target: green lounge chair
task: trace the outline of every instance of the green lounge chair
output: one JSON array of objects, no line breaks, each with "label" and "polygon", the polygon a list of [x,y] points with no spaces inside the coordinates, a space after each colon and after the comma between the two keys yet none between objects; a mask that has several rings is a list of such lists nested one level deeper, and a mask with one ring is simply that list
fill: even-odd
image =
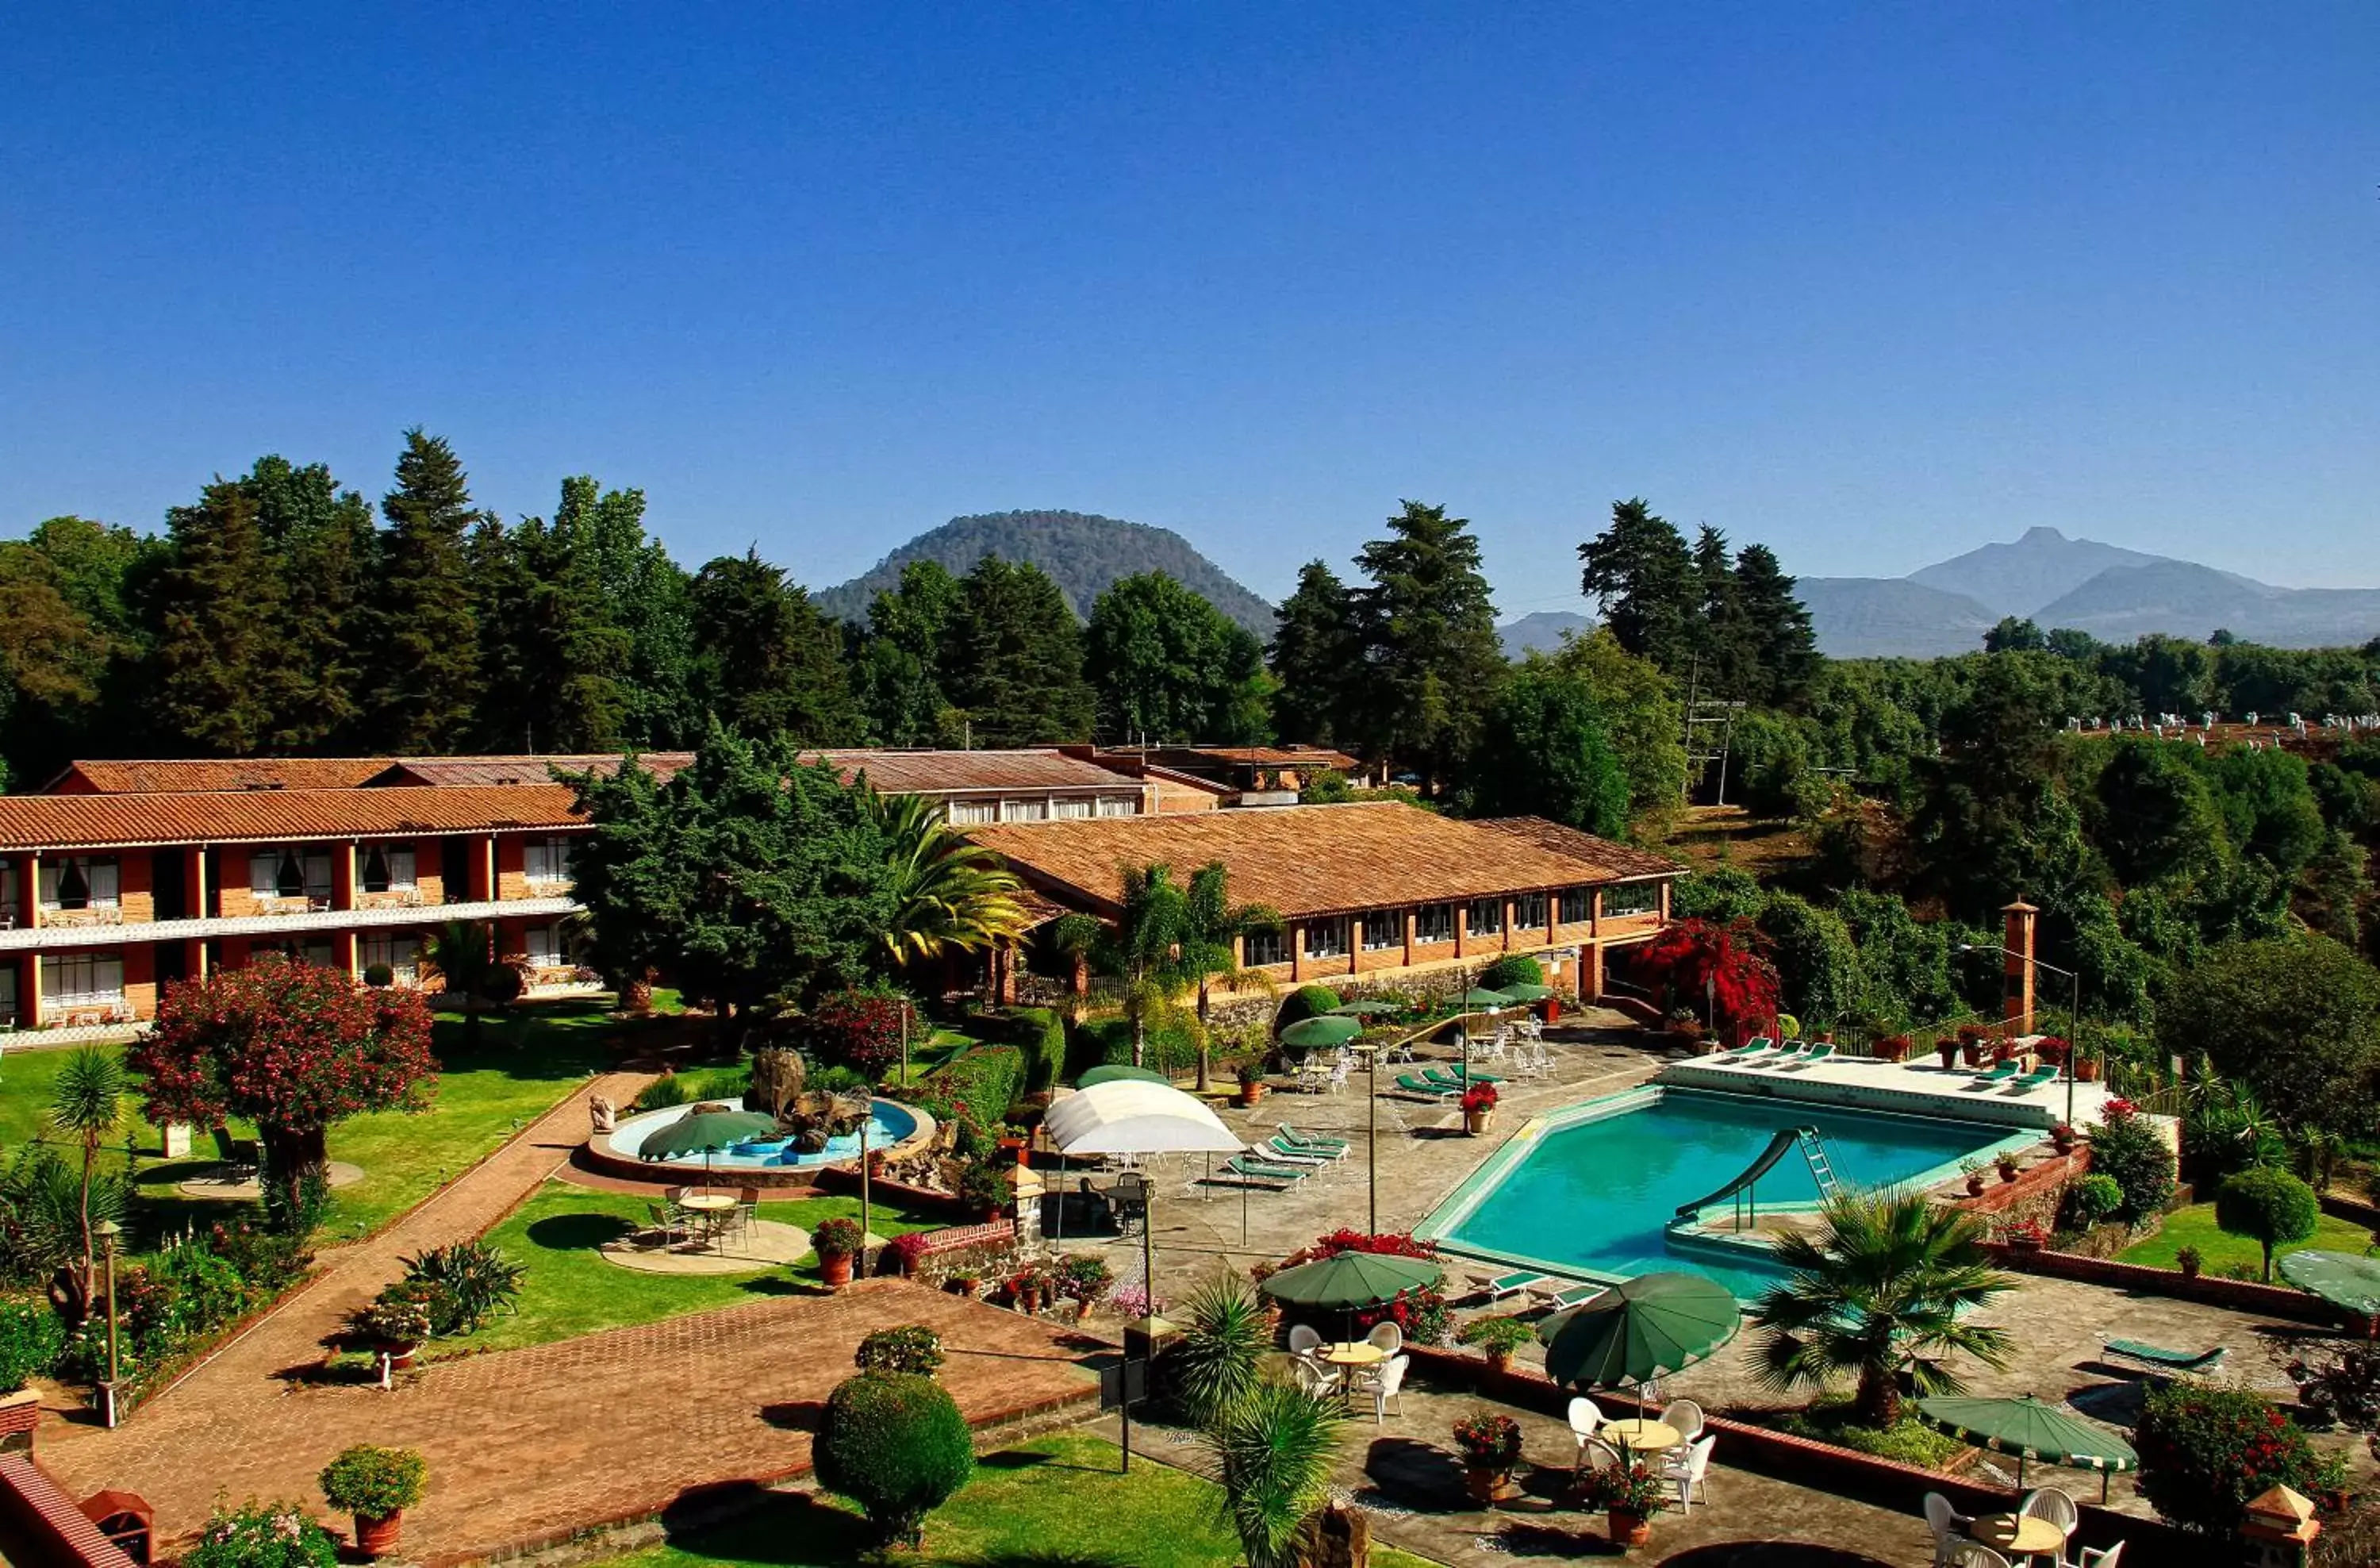
[{"label": "green lounge chair", "polygon": [[2219,1346],[2198,1352],[2180,1351],[2131,1340],[2102,1337],[2103,1347],[2109,1355],[2162,1370],[2192,1375],[2206,1375],[2215,1372],[2228,1354],[2227,1347]]},{"label": "green lounge chair", "polygon": [[1548,1282],[1548,1277],[1535,1270],[1523,1270],[1485,1278],[1471,1276],[1480,1294],[1484,1294],[1491,1305],[1507,1295],[1529,1291]]},{"label": "green lounge chair", "polygon": [[1835,1053],[1835,1048],[1831,1043],[1820,1042],[1812,1046],[1799,1057],[1797,1061],[1790,1065],[1789,1070],[1795,1071],[1805,1070],[1809,1065],[1830,1059]]},{"label": "green lounge chair", "polygon": [[2057,1080],[2060,1071],[2058,1067],[2044,1065],[2015,1078],[2010,1086],[2014,1092],[2026,1092],[2047,1085]]},{"label": "green lounge chair", "polygon": [[1564,1282],[1548,1279],[1545,1283],[1563,1285],[1560,1289],[1550,1293],[1532,1292],[1542,1295],[1549,1313],[1564,1311],[1582,1306],[1606,1293],[1610,1287],[1597,1283]]},{"label": "green lounge chair", "polygon": [[1334,1161],[1342,1156],[1320,1151],[1302,1149],[1286,1144],[1277,1136],[1256,1148],[1256,1156],[1262,1160],[1293,1165],[1305,1165],[1318,1168]]},{"label": "green lounge chair", "polygon": [[1234,1175],[1263,1182],[1293,1185],[1313,1174],[1317,1167],[1283,1165],[1252,1157],[1235,1156],[1226,1161],[1225,1170]]},{"label": "green lounge chair", "polygon": [[1434,1064],[1425,1069],[1425,1075],[1432,1079],[1460,1087],[1466,1083],[1493,1085],[1504,1081],[1500,1076],[1475,1071],[1471,1072],[1467,1078],[1459,1071],[1449,1071]]},{"label": "green lounge chair", "polygon": [[1760,1068],[1769,1068],[1798,1059],[1803,1050],[1803,1043],[1798,1040],[1789,1040],[1784,1042],[1772,1053],[1761,1059],[1748,1061],[1745,1065]]},{"label": "green lounge chair", "polygon": [[1769,1037],[1758,1036],[1737,1047],[1727,1049],[1722,1054],[1734,1057],[1743,1057],[1773,1049],[1777,1042]]},{"label": "green lounge chair", "polygon": [[1321,1152],[1345,1153],[1352,1146],[1350,1140],[1308,1134],[1289,1124],[1278,1124],[1277,1127],[1280,1137],[1293,1147]]},{"label": "green lounge chair", "polygon": [[1443,1082],[1413,1075],[1400,1075],[1395,1081],[1397,1087],[1409,1092],[1440,1098],[1453,1097],[1461,1092],[1460,1083]]},{"label": "green lounge chair", "polygon": [[1972,1081],[1971,1087],[1979,1088],[2006,1083],[2016,1077],[2019,1069],[2016,1062],[2012,1059],[1999,1062],[1987,1071],[1977,1075]]}]

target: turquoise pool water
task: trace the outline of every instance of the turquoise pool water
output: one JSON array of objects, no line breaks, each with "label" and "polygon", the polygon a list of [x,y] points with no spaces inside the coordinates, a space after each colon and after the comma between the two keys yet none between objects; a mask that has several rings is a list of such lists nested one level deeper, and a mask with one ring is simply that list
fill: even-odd
[{"label": "turquoise pool water", "polygon": [[[724,1171],[744,1168],[821,1165],[857,1159],[861,1142],[856,1132],[830,1138],[823,1151],[805,1153],[795,1149],[791,1139],[775,1137],[751,1139],[706,1157],[698,1153],[666,1158],[653,1162],[656,1166]],[[872,1149],[889,1149],[916,1132],[919,1124],[916,1114],[899,1104],[880,1099],[873,1101],[868,1144]],[[691,1105],[650,1112],[623,1120],[608,1141],[615,1153],[639,1158],[643,1137],[690,1112]]]},{"label": "turquoise pool water", "polygon": [[[1708,1274],[1747,1299],[1777,1282],[1779,1271],[1755,1264],[1741,1267],[1667,1247],[1663,1232],[1680,1205],[1701,1198],[1743,1172],[1783,1127],[1816,1126],[1840,1180],[1867,1188],[1950,1173],[1961,1161],[1992,1149],[2010,1136],[2010,1128],[1666,1088],[1645,1103],[1548,1129],[1507,1166],[1500,1160],[1483,1171],[1484,1195],[1463,1191],[1425,1229],[1446,1244],[1585,1276],[1628,1277],[1668,1269]],[[1801,1154],[1790,1151],[1756,1185],[1761,1207],[1815,1203],[1816,1185]]]}]

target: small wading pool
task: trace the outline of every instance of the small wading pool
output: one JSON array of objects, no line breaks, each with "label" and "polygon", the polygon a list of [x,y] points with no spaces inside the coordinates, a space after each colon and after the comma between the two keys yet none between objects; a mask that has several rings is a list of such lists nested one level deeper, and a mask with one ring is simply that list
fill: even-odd
[{"label": "small wading pool", "polygon": [[[759,1177],[766,1185],[769,1178],[805,1180],[821,1167],[856,1161],[861,1149],[857,1131],[832,1138],[821,1152],[798,1152],[789,1138],[775,1137],[748,1140],[708,1156],[710,1172]],[[668,1107],[621,1120],[613,1133],[589,1139],[589,1149],[600,1163],[618,1172],[647,1177],[705,1170],[705,1156],[696,1153],[646,1161],[639,1154],[645,1137],[684,1118],[693,1106]],[[919,1111],[880,1098],[874,1100],[868,1137],[868,1151],[892,1154],[898,1147],[931,1131],[934,1124]]]},{"label": "small wading pool", "polygon": [[[1716,1260],[1706,1248],[1672,1250],[1664,1233],[1679,1208],[1723,1186],[1755,1162],[1780,1129],[1815,1126],[1839,1180],[1847,1186],[1925,1185],[1951,1177],[1965,1160],[2034,1143],[2035,1131],[1673,1088],[1628,1091],[1560,1112],[1514,1137],[1425,1221],[1419,1232],[1451,1251],[1586,1280],[1627,1278],[1663,1270],[1684,1270],[1707,1274],[1747,1300],[1784,1277],[1746,1248],[1730,1246],[1730,1259]],[[1817,1188],[1803,1155],[1791,1150],[1756,1183],[1760,1211],[1816,1205]],[[1708,1210],[1714,1220],[1730,1204]]]}]

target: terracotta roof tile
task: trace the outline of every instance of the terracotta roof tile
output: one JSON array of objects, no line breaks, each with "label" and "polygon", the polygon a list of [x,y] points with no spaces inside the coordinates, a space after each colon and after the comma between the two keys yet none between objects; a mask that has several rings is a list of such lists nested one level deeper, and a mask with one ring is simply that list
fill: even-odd
[{"label": "terracotta roof tile", "polygon": [[913,750],[851,748],[803,753],[804,761],[831,760],[849,778],[864,771],[876,789],[888,794],[932,794],[974,791],[1039,791],[1103,788],[1120,793],[1137,789],[1138,781],[1089,760],[1049,748],[1009,750]]},{"label": "terracotta roof tile", "polygon": [[[1117,906],[1123,868],[1162,863],[1183,875],[1217,860],[1227,867],[1232,898],[1269,906],[1288,916],[1305,916],[1573,886],[1636,873],[1613,870],[1611,861],[1534,843],[1524,833],[1438,815],[1401,802],[1373,802],[981,826],[970,835],[1043,885],[1070,892],[1103,910]],[[1576,835],[1606,851],[1620,847]]]},{"label": "terracotta roof tile", "polygon": [[[398,759],[370,782],[380,786],[413,784],[441,787],[482,786],[551,783],[562,772],[588,772],[606,777],[617,772],[622,759],[619,753],[436,757]],[[663,781],[693,761],[692,752],[657,752],[639,755],[638,760],[644,768]]]},{"label": "terracotta roof tile", "polygon": [[333,789],[357,786],[391,767],[395,758],[355,758],[147,760],[92,760],[73,761],[44,791],[104,794],[175,793],[277,788],[298,789]]},{"label": "terracotta roof tile", "polygon": [[577,826],[572,789],[557,784],[491,787],[401,786],[366,789],[223,791],[166,794],[0,796],[0,850],[119,847],[195,843],[295,840]]},{"label": "terracotta roof tile", "polygon": [[1606,877],[1616,879],[1682,874],[1685,867],[1665,857],[1610,841],[1538,817],[1476,820],[1474,825],[1518,838],[1534,845],[1606,869]]}]

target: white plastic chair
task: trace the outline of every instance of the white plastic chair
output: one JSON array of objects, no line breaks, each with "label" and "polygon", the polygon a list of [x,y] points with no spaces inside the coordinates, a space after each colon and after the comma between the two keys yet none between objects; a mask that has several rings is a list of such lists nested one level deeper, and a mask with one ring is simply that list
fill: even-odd
[{"label": "white plastic chair", "polygon": [[2082,1548],[2079,1556],[2079,1568],[2119,1568],[2125,1543],[2120,1541],[2105,1550]]},{"label": "white plastic chair", "polygon": [[1383,1320],[1373,1327],[1366,1335],[1367,1342],[1381,1348],[1387,1356],[1395,1356],[1403,1350],[1403,1338],[1401,1327],[1392,1320]]},{"label": "white plastic chair", "polygon": [[1935,1538],[1935,1568],[1949,1568],[1957,1560],[1952,1554],[1964,1541],[1964,1531],[1973,1522],[1972,1517],[1961,1514],[1944,1494],[1929,1491],[1924,1498],[1925,1515]]},{"label": "white plastic chair", "polygon": [[1376,1425],[1384,1423],[1386,1410],[1390,1401],[1396,1401],[1402,1416],[1401,1387],[1410,1364],[1410,1355],[1396,1355],[1381,1364],[1375,1373],[1355,1384],[1355,1392],[1369,1394],[1375,1404]]},{"label": "white plastic chair", "polygon": [[1705,1415],[1699,1404],[1694,1400],[1682,1398],[1662,1408],[1657,1416],[1660,1423],[1670,1426],[1680,1434],[1680,1448],[1691,1446],[1701,1435],[1705,1423]]},{"label": "white plastic chair", "polygon": [[1999,1552],[1982,1543],[1971,1540],[1953,1541],[1951,1553],[1945,1561],[1949,1568],[2014,1568],[2009,1560]]},{"label": "white plastic chair", "polygon": [[2072,1498],[2058,1488],[2042,1488],[2027,1493],[2020,1503],[2018,1513],[2046,1520],[2057,1525],[2065,1538],[2070,1539],[2080,1523],[2079,1508]]},{"label": "white plastic chair", "polygon": [[1677,1486],[1681,1512],[1690,1509],[1694,1490],[1699,1488],[1707,1502],[1706,1473],[1718,1434],[1713,1433],[1666,1457],[1663,1465],[1664,1476]]},{"label": "white plastic chair", "polygon": [[1290,1329],[1287,1341],[1288,1349],[1293,1355],[1302,1357],[1309,1356],[1321,1348],[1325,1343],[1318,1331],[1309,1325],[1301,1323],[1294,1325]]},{"label": "white plastic chair", "polygon": [[1590,1398],[1576,1395],[1570,1401],[1567,1411],[1568,1424],[1582,1449],[1597,1437],[1604,1419],[1599,1409]]},{"label": "white plastic chair", "polygon": [[1551,1075],[1552,1061],[1541,1040],[1533,1039],[1530,1043],[1530,1049],[1525,1066],[1531,1076],[1544,1077]]},{"label": "white plastic chair", "polygon": [[1304,1356],[1293,1358],[1292,1366],[1300,1389],[1310,1397],[1319,1399],[1334,1393],[1339,1386],[1338,1370]]}]

